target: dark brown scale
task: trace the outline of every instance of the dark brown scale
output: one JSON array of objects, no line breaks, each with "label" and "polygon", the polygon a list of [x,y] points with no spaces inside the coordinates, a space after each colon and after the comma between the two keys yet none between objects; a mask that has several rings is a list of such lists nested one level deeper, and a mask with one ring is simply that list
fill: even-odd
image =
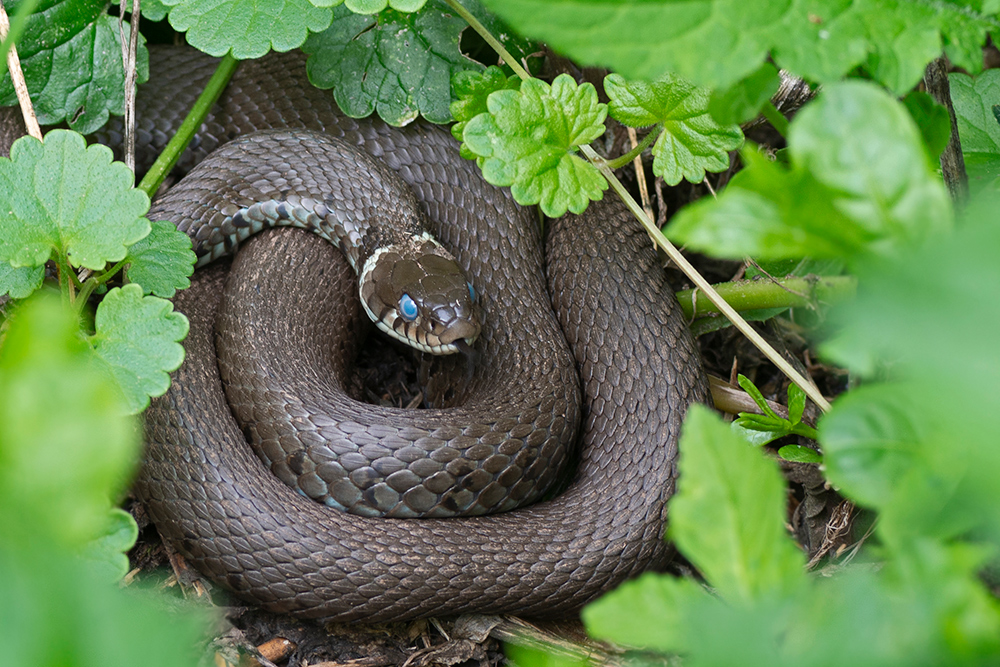
[{"label": "dark brown scale", "polygon": [[[580,465],[571,486],[556,499],[498,515],[457,519],[398,520],[348,516],[301,497],[270,474],[248,448],[226,405],[215,363],[211,332],[222,279],[220,268],[199,272],[192,289],[178,296],[177,306],[192,319],[187,358],[170,391],[146,412],[147,460],[137,487],[161,533],[202,572],[249,600],[272,610],[313,618],[377,621],[477,612],[546,617],[568,615],[627,578],[663,564],[671,551],[663,540],[667,500],[674,491],[677,440],[686,406],[708,396],[700,361],[647,236],[610,196],[580,216],[554,222],[549,235],[548,283],[563,331],[530,323],[483,332],[483,345],[495,356],[479,370],[472,389],[492,388],[498,402],[490,410],[503,411],[505,389],[516,386],[541,398],[519,411],[472,428],[441,424],[423,434],[400,431],[402,456],[440,446],[417,467],[427,490],[447,494],[443,504],[462,507],[473,487],[490,497],[494,482],[523,497],[525,485],[510,475],[514,468],[531,471],[535,464],[510,442],[524,440],[545,449],[545,433],[570,427],[579,417],[552,389],[567,380],[561,366],[540,351],[555,338],[569,340],[583,384],[585,403]],[[211,121],[225,134],[255,129],[252,120],[314,125],[321,116],[326,130],[362,145],[405,177],[430,217],[435,235],[471,271],[489,323],[496,314],[547,311],[539,238],[532,217],[512,204],[508,193],[484,184],[473,163],[462,161],[448,133],[417,122],[398,131],[373,120],[359,121],[337,117],[327,94],[303,85],[301,57],[285,54],[244,66],[221,104],[229,111]],[[335,366],[346,364],[352,313],[332,304],[354,289],[354,277],[342,269],[318,268],[320,261],[345,264],[334,249],[304,233],[288,232],[246,242],[238,261],[277,286],[282,300],[268,302],[267,309],[305,318],[287,329],[325,324],[335,342],[328,361]],[[348,454],[338,463],[365,485],[390,468],[375,445],[370,457]],[[293,456],[288,467],[304,470],[312,462],[320,479],[334,463]],[[322,420],[314,424],[319,431],[358,433],[355,427]],[[252,269],[247,250],[270,265]],[[312,406],[304,404],[294,419],[308,420]],[[528,351],[521,362],[509,354],[519,345]],[[378,499],[381,487],[374,483],[362,491]],[[508,467],[489,482],[485,477],[504,462]],[[385,487],[404,486],[406,480],[393,478]],[[426,501],[415,493],[410,500],[417,507]],[[463,449],[474,457],[471,462],[458,456]]]}]

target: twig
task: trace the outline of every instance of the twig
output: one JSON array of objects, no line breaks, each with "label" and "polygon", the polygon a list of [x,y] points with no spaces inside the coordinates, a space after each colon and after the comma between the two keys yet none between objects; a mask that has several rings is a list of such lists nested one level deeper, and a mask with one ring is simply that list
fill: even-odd
[{"label": "twig", "polygon": [[6,44],[10,29],[10,21],[3,4],[0,0],[0,37],[8,48],[7,55],[7,62],[9,70],[24,120],[25,126],[29,134],[39,140],[43,138],[30,98],[15,44]]},{"label": "twig", "polygon": [[[641,154],[634,157],[634,167],[636,172],[636,176],[643,208],[649,218],[654,217],[642,162]],[[631,127],[627,127],[627,131],[630,143],[634,150],[639,146],[635,128]]]},{"label": "twig", "polygon": [[924,83],[927,92],[939,103],[945,106],[948,112],[951,130],[949,141],[940,157],[943,179],[957,207],[963,206],[968,197],[968,182],[954,108],[951,100],[950,89],[945,58],[942,56],[929,63],[925,70]]},{"label": "twig", "polygon": [[135,169],[135,108],[136,86],[136,68],[137,48],[140,13],[140,0],[132,0],[132,10],[130,20],[130,35],[126,38],[123,23],[123,19],[125,7],[119,12],[118,23],[122,52],[122,61],[125,75],[124,80],[125,101],[124,106],[124,153],[125,163],[134,175]]}]

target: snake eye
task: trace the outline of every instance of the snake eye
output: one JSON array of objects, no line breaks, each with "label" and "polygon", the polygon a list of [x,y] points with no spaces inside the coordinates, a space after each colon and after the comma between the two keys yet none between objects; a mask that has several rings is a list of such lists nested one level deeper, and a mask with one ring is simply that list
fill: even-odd
[{"label": "snake eye", "polygon": [[418,308],[414,300],[408,294],[403,294],[399,301],[399,312],[403,319],[407,321],[414,321],[418,314]]},{"label": "snake eye", "polygon": [[474,302],[476,298],[476,293],[471,282],[467,282],[470,298],[470,300]]}]

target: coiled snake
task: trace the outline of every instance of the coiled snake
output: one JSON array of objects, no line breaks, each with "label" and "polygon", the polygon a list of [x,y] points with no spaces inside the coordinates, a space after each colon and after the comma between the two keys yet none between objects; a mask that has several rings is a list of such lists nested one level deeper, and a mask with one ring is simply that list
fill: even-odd
[{"label": "coiled snake", "polygon": [[[686,406],[708,396],[702,365],[648,237],[613,197],[549,225],[545,269],[561,332],[549,313],[540,240],[532,215],[516,206],[507,193],[486,184],[446,132],[418,121],[402,129],[341,116],[327,93],[307,86],[300,54],[277,54],[243,65],[225,93],[195,152],[204,154],[237,135],[268,128],[304,128],[334,135],[382,160],[411,186],[430,221],[431,232],[452,252],[474,284],[486,315],[469,399],[453,412],[473,420],[472,426],[449,427],[446,411],[409,411],[416,426],[366,426],[362,418],[336,423],[312,415],[320,373],[289,366],[319,360],[341,374],[359,307],[341,307],[343,290],[357,294],[357,282],[335,249],[303,232],[262,235],[241,247],[226,296],[220,297],[225,268],[202,269],[175,305],[191,319],[186,360],[169,389],[146,413],[147,452],[136,490],[164,538],[206,576],[263,608],[316,619],[381,621],[476,612],[545,617],[568,615],[632,575],[663,564],[671,552],[664,539],[667,500],[675,489],[677,441]],[[384,441],[430,451],[431,441],[443,441],[446,452],[428,474],[449,473],[468,491],[444,502],[478,511],[492,505],[495,487],[520,488],[502,472],[519,467],[545,482],[551,475],[504,448],[519,439],[548,456],[547,434],[575,430],[577,386],[564,387],[565,368],[579,372],[583,390],[580,461],[570,486],[554,499],[498,514],[457,518],[400,519],[350,515],[321,505],[280,482],[252,452],[228,408],[215,358],[213,323],[220,298],[225,302],[222,319],[244,329],[232,333],[220,324],[219,342],[233,337],[237,366],[267,355],[299,385],[293,390],[268,386],[269,379],[230,383],[231,395],[260,394],[269,404],[232,409],[255,417],[286,410],[274,426],[247,426],[249,435],[284,446],[298,437],[307,453],[316,435],[331,430],[378,458]],[[191,98],[170,89],[145,101],[147,140],[153,142]],[[199,55],[184,52],[152,63],[151,78],[163,85],[164,72],[176,72],[195,91],[212,66]],[[400,490],[380,469],[372,462],[360,475],[363,487]],[[374,501],[407,512],[426,503],[401,491]],[[286,461],[296,475],[317,475],[322,461],[301,454]],[[284,146],[312,136],[290,131],[255,136]],[[264,334],[273,328],[290,354],[280,358]],[[504,399],[516,391],[523,395],[515,409]],[[162,217],[168,208],[156,203],[150,217]],[[454,456],[456,449],[470,453],[471,464]],[[561,351],[567,340],[575,362]]]}]

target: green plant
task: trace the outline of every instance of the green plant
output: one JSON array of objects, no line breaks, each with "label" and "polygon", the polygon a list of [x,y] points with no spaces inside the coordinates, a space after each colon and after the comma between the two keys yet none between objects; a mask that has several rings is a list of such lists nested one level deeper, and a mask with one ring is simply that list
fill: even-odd
[{"label": "green plant", "polygon": [[[168,223],[151,223],[142,216],[149,208],[149,200],[142,192],[131,187],[132,175],[122,163],[113,163],[110,149],[102,146],[87,147],[77,133],[54,129],[42,143],[28,136],[16,141],[9,159],[0,157],[0,206],[8,212],[0,222],[0,293],[23,299],[42,287],[46,263],[53,261],[63,302],[83,321],[91,318],[85,310],[90,296],[123,271],[127,284],[108,290],[93,316],[93,331],[84,333],[95,363],[116,379],[128,414],[138,413],[148,405],[149,396],[161,395],[169,385],[167,373],[176,369],[184,358],[179,342],[187,333],[187,320],[173,311],[169,301],[145,294],[152,292],[168,298],[187,285],[195,261],[187,238]],[[90,275],[82,279],[79,270],[85,268]]]},{"label": "green plant", "polygon": [[[732,424],[733,431],[740,434],[744,439],[757,446],[761,446],[788,435],[799,435],[813,440],[817,438],[816,430],[801,422],[805,406],[805,393],[794,384],[788,385],[787,396],[788,417],[784,418],[777,415],[754,384],[743,375],[738,375],[738,384],[753,400],[761,411],[761,414],[740,412]],[[802,462],[819,463],[822,459],[814,450],[797,445],[787,445],[778,450],[778,455],[787,460]]]}]

